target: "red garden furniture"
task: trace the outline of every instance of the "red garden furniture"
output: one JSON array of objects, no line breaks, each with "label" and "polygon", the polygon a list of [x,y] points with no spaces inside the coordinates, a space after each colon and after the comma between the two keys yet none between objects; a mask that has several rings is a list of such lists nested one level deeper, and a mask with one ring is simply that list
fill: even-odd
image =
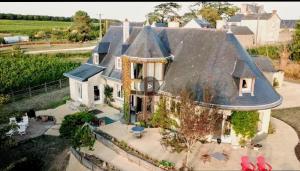
[{"label": "red garden furniture", "polygon": [[258,156],[257,159],[257,166],[259,171],[271,171],[272,169],[271,165],[269,163],[265,162],[265,158],[262,156]]},{"label": "red garden furniture", "polygon": [[255,171],[256,167],[255,166],[252,162],[249,161],[249,157],[247,156],[243,156],[242,155],[241,160],[242,171]]}]

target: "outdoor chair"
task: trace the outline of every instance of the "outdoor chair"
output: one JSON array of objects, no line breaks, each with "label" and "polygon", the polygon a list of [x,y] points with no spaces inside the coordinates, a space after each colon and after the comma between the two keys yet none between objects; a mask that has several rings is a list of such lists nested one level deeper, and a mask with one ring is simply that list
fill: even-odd
[{"label": "outdoor chair", "polygon": [[9,124],[16,124],[17,123],[16,118],[17,117],[13,117],[9,119]]},{"label": "outdoor chair", "polygon": [[[265,158],[262,156],[258,156],[257,159],[257,166],[259,171],[271,171],[272,169],[271,165],[269,163],[265,162]],[[267,165],[267,169],[266,167]]]},{"label": "outdoor chair", "polygon": [[29,124],[29,120],[28,116],[24,116],[22,117],[23,119],[23,123],[24,123],[27,128]]},{"label": "outdoor chair", "polygon": [[249,161],[249,157],[247,156],[242,156],[241,161],[241,163],[242,171],[255,171],[256,169],[255,165],[251,162]]},{"label": "outdoor chair", "polygon": [[26,125],[23,123],[19,123],[21,124],[17,124],[19,125],[18,132],[21,136],[22,135],[26,134]]}]

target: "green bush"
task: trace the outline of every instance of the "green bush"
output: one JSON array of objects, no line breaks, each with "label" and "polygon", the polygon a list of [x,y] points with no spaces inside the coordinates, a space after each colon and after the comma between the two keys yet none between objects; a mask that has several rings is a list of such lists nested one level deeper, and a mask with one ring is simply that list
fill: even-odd
[{"label": "green bush", "polygon": [[247,49],[248,53],[253,56],[259,56],[259,55],[263,56],[267,56],[271,58],[272,59],[279,59],[280,55],[278,54],[280,53],[279,50],[279,46],[273,45],[265,45],[267,46],[263,46]]},{"label": "green bush", "polygon": [[3,37],[0,37],[0,44],[5,44],[5,41]]},{"label": "green bush", "polygon": [[61,136],[63,137],[70,138],[74,137],[76,130],[80,127],[86,122],[89,123],[96,117],[86,112],[79,112],[71,115],[67,115],[65,116],[63,121],[59,130]]},{"label": "green bush", "polygon": [[9,95],[1,94],[0,95],[0,105],[3,104],[4,104],[8,103],[10,99]]},{"label": "green bush", "polygon": [[231,122],[235,131],[237,135],[241,135],[244,138],[251,138],[255,136],[257,132],[257,126],[259,119],[259,115],[257,111],[234,111],[231,116]]}]

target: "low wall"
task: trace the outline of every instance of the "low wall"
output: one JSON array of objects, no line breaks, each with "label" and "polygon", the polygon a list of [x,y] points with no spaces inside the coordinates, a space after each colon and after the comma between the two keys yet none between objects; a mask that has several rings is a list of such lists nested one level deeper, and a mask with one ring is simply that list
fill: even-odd
[{"label": "low wall", "polygon": [[121,170],[117,168],[113,165],[100,159],[99,159],[103,166],[101,167],[100,167],[96,164],[89,160],[88,160],[83,156],[78,151],[71,147],[70,150],[77,160],[84,166],[89,169],[93,171],[99,171],[114,170],[116,171]]},{"label": "low wall", "polygon": [[130,161],[135,163],[140,166],[143,167],[148,170],[153,171],[162,171],[164,170],[147,161],[125,151],[119,147],[109,140],[98,133],[94,131],[94,133],[96,137],[96,139],[109,148],[113,150],[120,155],[126,158]]}]

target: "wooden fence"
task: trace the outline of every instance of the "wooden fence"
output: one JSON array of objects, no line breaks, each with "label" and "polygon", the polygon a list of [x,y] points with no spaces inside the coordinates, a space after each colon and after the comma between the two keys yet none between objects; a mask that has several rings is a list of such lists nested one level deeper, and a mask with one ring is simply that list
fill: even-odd
[{"label": "wooden fence", "polygon": [[49,92],[56,90],[58,90],[69,86],[69,83],[68,78],[64,78],[62,79],[61,79],[49,82],[46,82],[43,84],[35,86],[30,86],[24,89],[19,90],[15,91],[11,91],[7,94],[10,96],[10,100],[12,101],[16,101],[24,98],[28,98],[33,96]]}]

